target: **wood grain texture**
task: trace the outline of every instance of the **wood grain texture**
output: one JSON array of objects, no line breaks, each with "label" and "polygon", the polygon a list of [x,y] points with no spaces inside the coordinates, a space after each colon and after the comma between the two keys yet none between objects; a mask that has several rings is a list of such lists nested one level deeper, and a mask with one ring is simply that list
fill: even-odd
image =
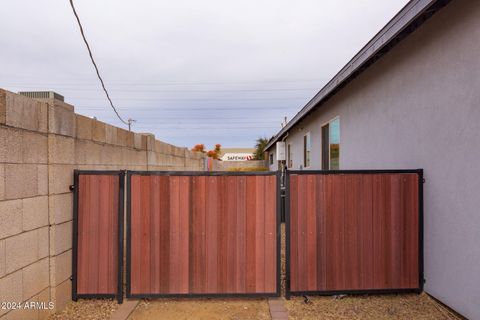
[{"label": "wood grain texture", "polygon": [[78,204],[77,217],[78,221],[77,254],[77,294],[117,294],[118,258],[118,230],[119,176],[111,175],[94,175],[80,174],[78,182]]},{"label": "wood grain texture", "polygon": [[130,295],[204,294],[275,294],[277,286],[277,214],[276,191],[277,179],[275,175],[261,176],[188,176],[137,175],[133,174],[131,178],[131,238]]},{"label": "wood grain texture", "polygon": [[289,191],[290,207],[290,291],[343,291],[389,289],[419,289],[419,221],[418,174],[401,174],[311,174],[291,175]]}]

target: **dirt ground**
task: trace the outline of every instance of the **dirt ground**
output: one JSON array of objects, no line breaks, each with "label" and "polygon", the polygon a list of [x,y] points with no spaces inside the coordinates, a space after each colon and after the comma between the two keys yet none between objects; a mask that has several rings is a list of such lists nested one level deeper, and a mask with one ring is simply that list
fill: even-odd
[{"label": "dirt ground", "polygon": [[270,319],[268,304],[266,299],[195,299],[191,300],[161,299],[163,300],[142,301],[128,319],[131,320],[151,320],[156,319],[161,320],[165,319],[212,320],[265,320]]},{"label": "dirt ground", "polygon": [[303,297],[296,297],[284,303],[289,313],[289,319],[295,320],[324,319],[326,320],[333,319],[343,320],[348,319],[386,319],[429,320],[437,320],[460,319],[425,294],[403,294],[401,295],[352,296],[340,298],[330,297],[309,297],[309,302],[306,304]]},{"label": "dirt ground", "polygon": [[76,302],[70,301],[66,307],[63,311],[59,313],[53,314],[48,318],[51,320],[84,320],[82,319],[91,320],[102,320],[109,319],[111,315],[118,307],[116,300],[104,300],[100,299],[96,300],[83,300],[81,299]]}]

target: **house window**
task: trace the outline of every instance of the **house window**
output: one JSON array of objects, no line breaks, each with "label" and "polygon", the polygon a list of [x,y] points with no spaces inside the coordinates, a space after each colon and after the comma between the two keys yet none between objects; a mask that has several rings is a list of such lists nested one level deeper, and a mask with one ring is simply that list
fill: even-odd
[{"label": "house window", "polygon": [[338,117],[322,127],[322,170],[339,170],[340,142],[340,121]]},{"label": "house window", "polygon": [[269,156],[269,164],[272,165],[273,165],[274,161],[274,158],[273,153],[270,153]]},{"label": "house window", "polygon": [[288,144],[287,147],[287,164],[288,168],[292,168],[293,166],[292,152],[291,148],[291,144]]},{"label": "house window", "polygon": [[311,147],[311,142],[310,133],[307,133],[304,137],[304,167],[306,168],[310,166]]}]

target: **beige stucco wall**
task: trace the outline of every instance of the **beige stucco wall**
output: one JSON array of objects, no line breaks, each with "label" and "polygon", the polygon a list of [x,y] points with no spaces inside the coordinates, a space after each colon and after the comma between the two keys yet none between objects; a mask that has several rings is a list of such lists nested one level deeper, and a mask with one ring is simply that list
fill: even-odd
[{"label": "beige stucco wall", "polygon": [[[54,302],[57,310],[61,310],[71,298],[72,210],[73,199],[69,187],[73,182],[73,169],[112,170],[126,169],[137,170],[204,170],[204,156],[157,140],[153,135],[134,133],[74,113],[74,106],[54,100],[40,102],[0,89],[0,301],[22,302],[27,301]],[[48,315],[48,311],[8,311],[0,309],[0,319],[45,319]]]},{"label": "beige stucco wall", "polygon": [[424,168],[426,180],[424,198],[425,218],[424,235],[426,291],[469,318],[480,319],[480,199],[480,68],[480,1],[458,0],[449,4],[333,97],[323,106],[291,130],[286,141],[291,144],[294,156],[293,168],[298,169],[303,160],[303,135],[310,131],[312,139],[312,169],[321,169],[321,126],[336,116],[340,116],[340,169],[349,169]]},{"label": "beige stucco wall", "polygon": [[212,171],[232,171],[241,169],[244,170],[242,171],[267,169],[266,161],[262,160],[251,160],[249,161],[214,161]]}]

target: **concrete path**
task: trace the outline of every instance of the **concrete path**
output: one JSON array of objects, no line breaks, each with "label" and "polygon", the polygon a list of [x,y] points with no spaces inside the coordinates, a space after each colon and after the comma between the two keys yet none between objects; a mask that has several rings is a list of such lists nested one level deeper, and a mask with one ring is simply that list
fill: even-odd
[{"label": "concrete path", "polygon": [[138,304],[140,300],[124,300],[123,304],[121,304],[119,308],[113,313],[110,319],[113,320],[126,320],[134,310]]},{"label": "concrete path", "polygon": [[285,307],[284,306],[284,302],[283,298],[270,298],[268,301],[270,311],[271,319],[274,320],[288,320],[288,313]]}]

